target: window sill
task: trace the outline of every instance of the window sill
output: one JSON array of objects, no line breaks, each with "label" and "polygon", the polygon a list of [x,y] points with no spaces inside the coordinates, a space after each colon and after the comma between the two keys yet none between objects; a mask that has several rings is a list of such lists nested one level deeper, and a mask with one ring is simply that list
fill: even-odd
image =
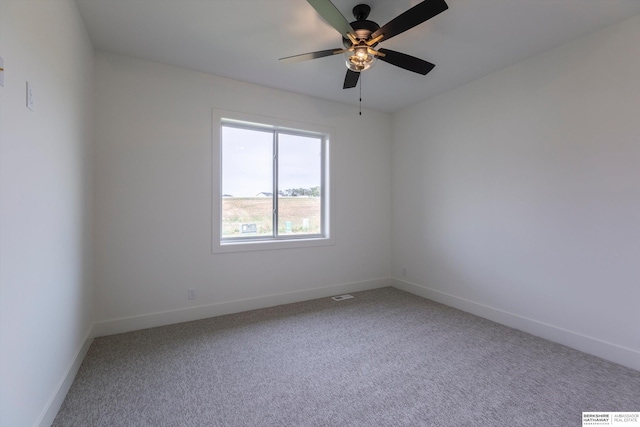
[{"label": "window sill", "polygon": [[305,238],[286,240],[263,240],[241,241],[228,241],[215,243],[212,249],[212,253],[229,253],[268,250],[293,249],[300,248],[326,246],[330,246],[335,244],[334,238],[317,237],[319,238]]}]

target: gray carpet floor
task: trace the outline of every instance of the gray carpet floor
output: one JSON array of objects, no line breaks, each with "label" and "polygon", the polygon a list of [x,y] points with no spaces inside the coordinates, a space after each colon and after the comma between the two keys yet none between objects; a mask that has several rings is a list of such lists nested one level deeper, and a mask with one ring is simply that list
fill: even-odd
[{"label": "gray carpet floor", "polygon": [[355,299],[336,302],[328,298],[104,337],[95,339],[54,422],[54,426],[468,426],[551,427],[581,426],[581,411],[640,411],[640,372],[577,351],[392,288],[354,293]]}]

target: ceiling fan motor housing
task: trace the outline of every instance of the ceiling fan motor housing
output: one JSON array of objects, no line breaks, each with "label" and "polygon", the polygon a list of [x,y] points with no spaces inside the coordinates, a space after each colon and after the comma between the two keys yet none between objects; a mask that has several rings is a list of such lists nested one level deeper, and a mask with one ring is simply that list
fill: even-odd
[{"label": "ceiling fan motor housing", "polygon": [[[366,19],[370,13],[371,7],[365,4],[358,4],[353,9],[353,14],[356,20],[350,23],[353,29],[355,34],[359,40],[367,40],[371,34],[379,29],[381,27],[376,23]],[[350,48],[352,44],[350,40],[343,37],[343,44],[346,48]],[[374,47],[377,43],[373,45]]]}]

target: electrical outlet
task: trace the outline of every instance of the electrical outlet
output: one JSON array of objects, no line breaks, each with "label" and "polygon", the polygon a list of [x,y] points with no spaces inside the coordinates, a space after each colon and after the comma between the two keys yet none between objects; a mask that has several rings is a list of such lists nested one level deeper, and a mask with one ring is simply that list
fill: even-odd
[{"label": "electrical outlet", "polygon": [[196,299],[197,297],[196,290],[194,288],[190,288],[189,290],[188,288],[188,299]]}]

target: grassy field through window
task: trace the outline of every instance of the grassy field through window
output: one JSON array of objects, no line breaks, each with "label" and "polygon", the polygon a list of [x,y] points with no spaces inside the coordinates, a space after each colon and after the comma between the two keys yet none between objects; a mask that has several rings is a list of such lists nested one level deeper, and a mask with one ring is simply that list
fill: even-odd
[{"label": "grassy field through window", "polygon": [[[268,197],[223,197],[222,202],[222,238],[261,236],[271,236],[273,231],[272,214],[272,199]],[[278,235],[321,234],[321,197],[284,197],[280,196],[278,200],[279,208],[279,218]]]}]

